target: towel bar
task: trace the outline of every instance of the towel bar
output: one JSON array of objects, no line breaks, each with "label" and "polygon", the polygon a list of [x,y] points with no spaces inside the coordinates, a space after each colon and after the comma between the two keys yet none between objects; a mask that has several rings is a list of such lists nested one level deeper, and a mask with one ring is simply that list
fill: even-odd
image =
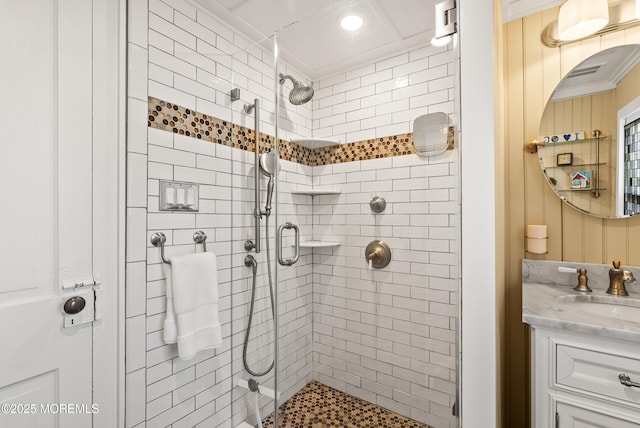
[{"label": "towel bar", "polygon": [[[163,263],[171,265],[171,261],[165,258],[164,251],[164,245],[166,241],[166,235],[161,232],[156,232],[152,234],[150,241],[152,245],[156,247],[160,246],[161,252],[161,259]],[[204,231],[196,231],[193,236],[193,239],[196,244],[203,244],[203,251],[207,252],[206,243],[207,236]]]}]

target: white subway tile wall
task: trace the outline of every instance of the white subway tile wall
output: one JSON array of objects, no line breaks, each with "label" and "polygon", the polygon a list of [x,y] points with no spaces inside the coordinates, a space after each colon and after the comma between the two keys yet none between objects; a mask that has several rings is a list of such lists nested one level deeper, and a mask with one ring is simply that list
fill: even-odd
[{"label": "white subway tile wall", "polygon": [[314,82],[315,95],[313,101],[313,136],[319,138],[327,138],[342,142],[351,142],[413,132],[413,120],[420,115],[439,111],[454,115],[455,51],[450,47],[437,47],[427,46],[398,56]]},{"label": "white subway tile wall", "polygon": [[[313,339],[314,379],[335,388],[435,427],[456,426],[451,412],[456,390],[456,350],[458,302],[458,253],[457,152],[451,152],[423,161],[415,155],[313,168],[314,183],[326,184],[343,192],[337,196],[322,196],[313,205],[313,240],[341,241],[339,249],[314,251],[313,266]],[[392,249],[392,261],[385,269],[369,271],[363,250],[369,242],[377,239],[385,241]],[[375,195],[385,198],[387,205],[383,214],[372,213],[369,202]]]},{"label": "white subway tile wall", "polygon": [[[244,265],[244,241],[253,237],[253,153],[146,127],[147,96],[155,97],[252,128],[254,116],[241,113],[243,104],[261,101],[261,131],[274,136],[274,87],[285,100],[292,83],[281,86],[274,79],[272,53],[252,44],[216,18],[185,1],[129,1],[128,175],[126,321],[126,427],[230,427],[245,421],[255,424],[253,397],[235,385],[239,378],[249,378],[242,365],[242,347],[247,323],[252,281],[251,270]],[[278,269],[279,351],[279,388],[284,400],[314,379],[437,427],[453,426],[449,410],[455,396],[455,352],[458,281],[457,153],[452,152],[427,162],[410,156],[310,167],[283,160],[278,187],[278,213],[270,218],[270,227],[288,220],[301,226],[302,239],[338,240],[343,245],[335,249],[304,249],[296,266]],[[296,107],[284,100],[280,108],[280,138],[327,137],[347,142],[410,132],[414,117],[432,111],[453,112],[454,51],[426,47],[315,82],[314,102]],[[190,238],[200,228],[208,234],[208,249],[217,253],[219,270],[220,314],[224,338],[221,349],[201,353],[189,361],[178,360],[175,346],[162,343],[167,267],[161,263],[159,249],[150,245],[150,235],[159,230],[167,235],[166,257],[202,251]],[[257,296],[248,359],[253,369],[267,368],[271,360],[273,341],[266,264],[266,240],[263,227],[263,251],[258,255]],[[200,184],[200,210],[197,214],[159,212],[159,180],[189,181]],[[383,270],[369,272],[362,254],[371,239],[383,239],[392,246],[393,262]],[[341,195],[314,196],[292,195],[290,190],[320,187],[341,188]],[[375,193],[388,199],[387,211],[373,216],[367,203]],[[309,79],[291,66],[280,64],[280,71],[308,83]],[[260,399],[262,417],[273,411],[272,400]],[[292,257],[292,235],[286,234],[284,257]],[[241,89],[241,100],[231,104],[229,93],[235,86]],[[271,259],[275,258],[275,237],[269,236]],[[273,388],[273,372],[260,383]]]}]

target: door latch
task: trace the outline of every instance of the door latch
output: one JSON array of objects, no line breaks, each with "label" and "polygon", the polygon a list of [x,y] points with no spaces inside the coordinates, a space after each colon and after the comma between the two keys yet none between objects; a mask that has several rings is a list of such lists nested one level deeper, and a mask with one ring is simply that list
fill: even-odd
[{"label": "door latch", "polygon": [[71,328],[76,326],[93,322],[95,318],[95,308],[94,303],[95,299],[94,290],[91,289],[74,295],[70,297],[67,296],[63,297],[62,310],[64,319],[63,328]]}]

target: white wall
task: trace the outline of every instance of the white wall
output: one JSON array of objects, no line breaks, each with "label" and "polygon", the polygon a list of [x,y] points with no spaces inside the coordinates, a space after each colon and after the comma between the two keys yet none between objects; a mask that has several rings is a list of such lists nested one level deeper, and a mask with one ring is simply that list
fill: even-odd
[{"label": "white wall", "polygon": [[461,420],[464,427],[496,427],[496,346],[496,262],[496,154],[494,103],[494,62],[497,56],[494,52],[493,32],[494,2],[490,0],[461,2],[459,8],[460,42],[462,151],[461,167],[462,215],[462,316]]},{"label": "white wall", "polygon": [[315,93],[313,101],[313,136],[317,138],[328,138],[343,142],[352,142],[412,132],[414,119],[420,115],[435,112],[454,113],[454,98],[455,54],[451,47],[437,47],[428,46],[332,76],[314,83]]},{"label": "white wall", "polygon": [[[314,376],[323,383],[437,428],[455,426],[451,411],[456,392],[456,350],[459,289],[458,263],[457,152],[451,151],[428,160],[411,155],[314,167],[314,184],[343,190],[339,196],[322,196],[314,204],[314,239],[337,241],[343,244],[333,251],[315,251],[314,259]],[[369,271],[364,255],[365,246],[374,239],[384,240],[391,247],[392,261],[387,268]],[[376,195],[386,198],[387,206],[383,213],[373,214],[368,203]]]}]

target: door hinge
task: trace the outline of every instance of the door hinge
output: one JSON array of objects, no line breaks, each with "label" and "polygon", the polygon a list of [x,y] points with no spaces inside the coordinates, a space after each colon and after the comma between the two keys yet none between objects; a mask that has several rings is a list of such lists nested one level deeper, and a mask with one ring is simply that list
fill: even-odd
[{"label": "door hinge", "polygon": [[453,34],[457,32],[457,9],[455,0],[446,0],[435,5],[435,38],[442,38]]},{"label": "door hinge", "polygon": [[559,428],[559,415],[557,411],[555,414],[555,428]]}]

